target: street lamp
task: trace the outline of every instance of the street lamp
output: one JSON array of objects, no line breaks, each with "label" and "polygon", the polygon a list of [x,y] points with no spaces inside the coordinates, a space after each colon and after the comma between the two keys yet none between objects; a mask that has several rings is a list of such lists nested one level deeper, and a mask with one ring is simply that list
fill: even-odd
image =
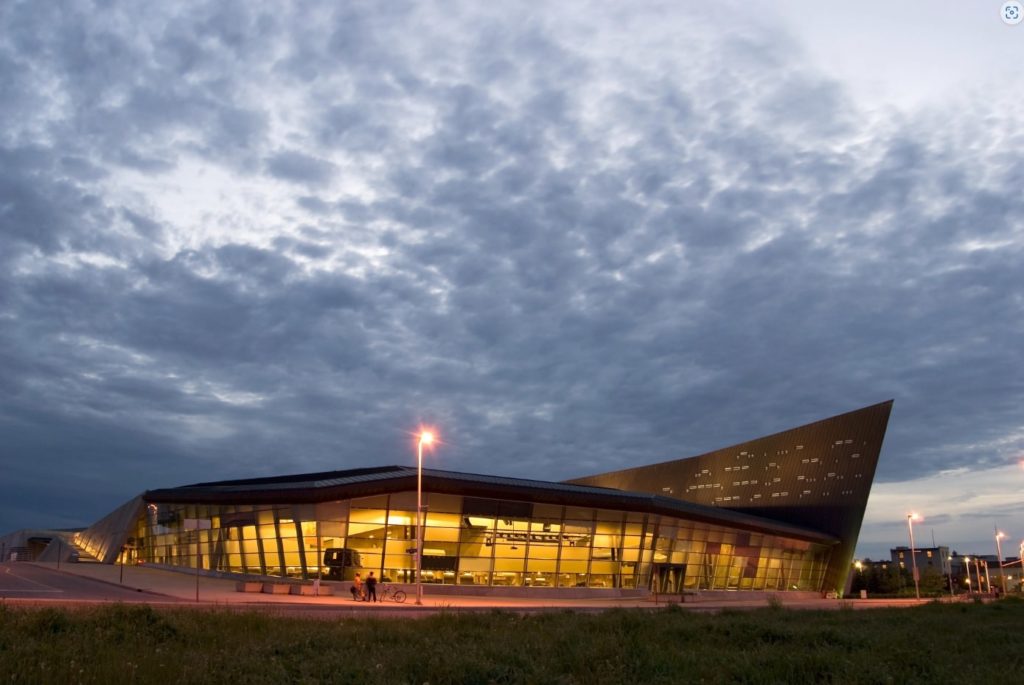
[{"label": "street lamp", "polygon": [[997,549],[997,560],[1000,570],[1000,576],[1003,595],[1005,596],[1007,591],[1006,586],[1005,572],[1003,566],[1000,538],[1006,537],[1004,533],[999,531],[997,527],[995,529],[995,538]]},{"label": "street lamp", "polygon": [[972,588],[972,584],[970,566],[971,557],[963,557],[964,566],[966,571],[966,579],[968,596],[972,595],[971,594]]},{"label": "street lamp", "polygon": [[919,572],[916,563],[916,552],[914,542],[912,522],[921,518],[915,513],[910,513],[907,517],[908,529],[909,533],[912,563],[913,571],[912,570],[915,589],[915,595],[917,600],[920,600],[919,585]]},{"label": "street lamp", "polygon": [[420,434],[418,442],[418,466],[417,489],[417,538],[415,555],[416,559],[416,605],[422,605],[422,585],[421,581],[423,537],[422,514],[422,462],[424,445],[433,444],[434,436],[432,432],[424,430]]}]

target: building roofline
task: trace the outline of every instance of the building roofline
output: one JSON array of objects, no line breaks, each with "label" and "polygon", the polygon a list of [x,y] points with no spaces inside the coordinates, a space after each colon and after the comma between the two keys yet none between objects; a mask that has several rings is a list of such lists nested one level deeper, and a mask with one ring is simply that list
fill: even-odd
[{"label": "building roofline", "polygon": [[640,469],[675,464],[682,461],[689,461],[740,448],[754,442],[765,442],[783,436],[796,430],[813,429],[819,426],[828,424],[856,414],[864,413],[876,408],[894,404],[894,399],[884,401],[811,422],[800,426],[779,431],[766,435],[745,440],[720,448],[690,456],[670,459],[652,463],[568,479],[564,482],[570,483],[592,478],[611,476],[616,474],[632,472]]},{"label": "building roofline", "polygon": [[[439,493],[598,508],[666,515],[767,534],[784,536],[821,544],[836,544],[836,538],[816,530],[745,513],[697,504],[659,495],[595,486],[427,469],[423,469],[423,485],[426,490]],[[401,466],[382,467],[263,478],[221,481],[147,491],[143,496],[145,502],[187,504],[302,504],[369,496],[416,489],[416,468]]]}]

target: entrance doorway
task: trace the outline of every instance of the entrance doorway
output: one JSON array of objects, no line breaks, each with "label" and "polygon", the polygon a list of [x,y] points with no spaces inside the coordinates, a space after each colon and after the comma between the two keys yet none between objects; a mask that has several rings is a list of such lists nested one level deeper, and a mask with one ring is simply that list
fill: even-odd
[{"label": "entrance doorway", "polygon": [[651,590],[660,594],[681,594],[683,591],[683,585],[686,573],[686,564],[662,564],[653,564]]}]

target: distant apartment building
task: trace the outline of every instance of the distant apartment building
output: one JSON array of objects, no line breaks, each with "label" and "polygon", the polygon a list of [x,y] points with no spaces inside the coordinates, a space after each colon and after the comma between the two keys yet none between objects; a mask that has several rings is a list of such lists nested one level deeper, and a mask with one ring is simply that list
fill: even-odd
[{"label": "distant apartment building", "polygon": [[930,572],[940,575],[947,575],[951,573],[950,549],[945,546],[914,548],[913,553],[909,547],[900,546],[890,550],[891,563],[898,565],[902,569],[913,570],[916,561],[916,567],[922,575]]},{"label": "distant apartment building", "polygon": [[989,592],[1004,589],[1008,592],[1024,592],[1024,576],[1021,569],[1021,559],[1012,557],[1005,558],[1001,561],[994,555],[960,555],[954,551],[950,557],[955,581],[962,587],[967,587],[976,592]]}]

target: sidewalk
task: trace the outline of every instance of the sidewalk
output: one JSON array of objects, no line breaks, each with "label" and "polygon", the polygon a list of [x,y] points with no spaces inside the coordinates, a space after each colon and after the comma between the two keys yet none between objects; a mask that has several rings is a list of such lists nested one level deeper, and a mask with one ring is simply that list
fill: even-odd
[{"label": "sidewalk", "polygon": [[[394,584],[407,592],[408,597],[403,605],[389,600],[375,604],[353,601],[348,589],[349,583],[324,581],[323,585],[332,589],[337,595],[319,597],[303,595],[240,592],[236,588],[237,580],[200,575],[143,566],[125,566],[122,571],[121,566],[92,563],[61,563],[60,571],[134,589],[165,595],[173,602],[196,602],[198,580],[198,601],[205,604],[238,605],[297,605],[314,607],[402,609],[485,608],[509,608],[523,610],[549,608],[589,608],[636,607],[653,608],[655,604],[653,600],[632,598],[624,599],[565,599],[448,595],[431,596],[429,585],[424,586],[423,606],[415,605],[415,586]],[[37,565],[56,570],[56,563],[37,563]]]},{"label": "sidewalk", "polygon": [[[508,597],[461,595],[431,595],[429,584],[424,587],[423,606],[415,605],[415,586],[397,585],[407,592],[409,598],[402,605],[391,601],[376,603],[354,602],[349,594],[348,583],[323,582],[339,594],[332,596],[315,596],[238,592],[235,580],[141,566],[121,566],[92,563],[62,563],[59,571],[129,588],[165,595],[169,604],[196,603],[198,581],[198,603],[204,605],[261,608],[338,610],[368,612],[435,612],[439,610],[479,610],[502,609],[517,611],[578,610],[588,611],[627,608],[656,609],[675,603],[688,610],[705,611],[764,608],[770,603],[766,596],[757,594],[745,597],[743,593],[733,593],[727,598],[703,599],[680,604],[678,595],[640,598],[588,598]],[[833,609],[845,606],[864,608],[883,606],[908,606],[907,600],[847,600],[810,599],[805,595],[791,598],[780,592],[776,597],[786,608],[819,609]],[[38,566],[56,570],[56,564],[36,562]]]}]

